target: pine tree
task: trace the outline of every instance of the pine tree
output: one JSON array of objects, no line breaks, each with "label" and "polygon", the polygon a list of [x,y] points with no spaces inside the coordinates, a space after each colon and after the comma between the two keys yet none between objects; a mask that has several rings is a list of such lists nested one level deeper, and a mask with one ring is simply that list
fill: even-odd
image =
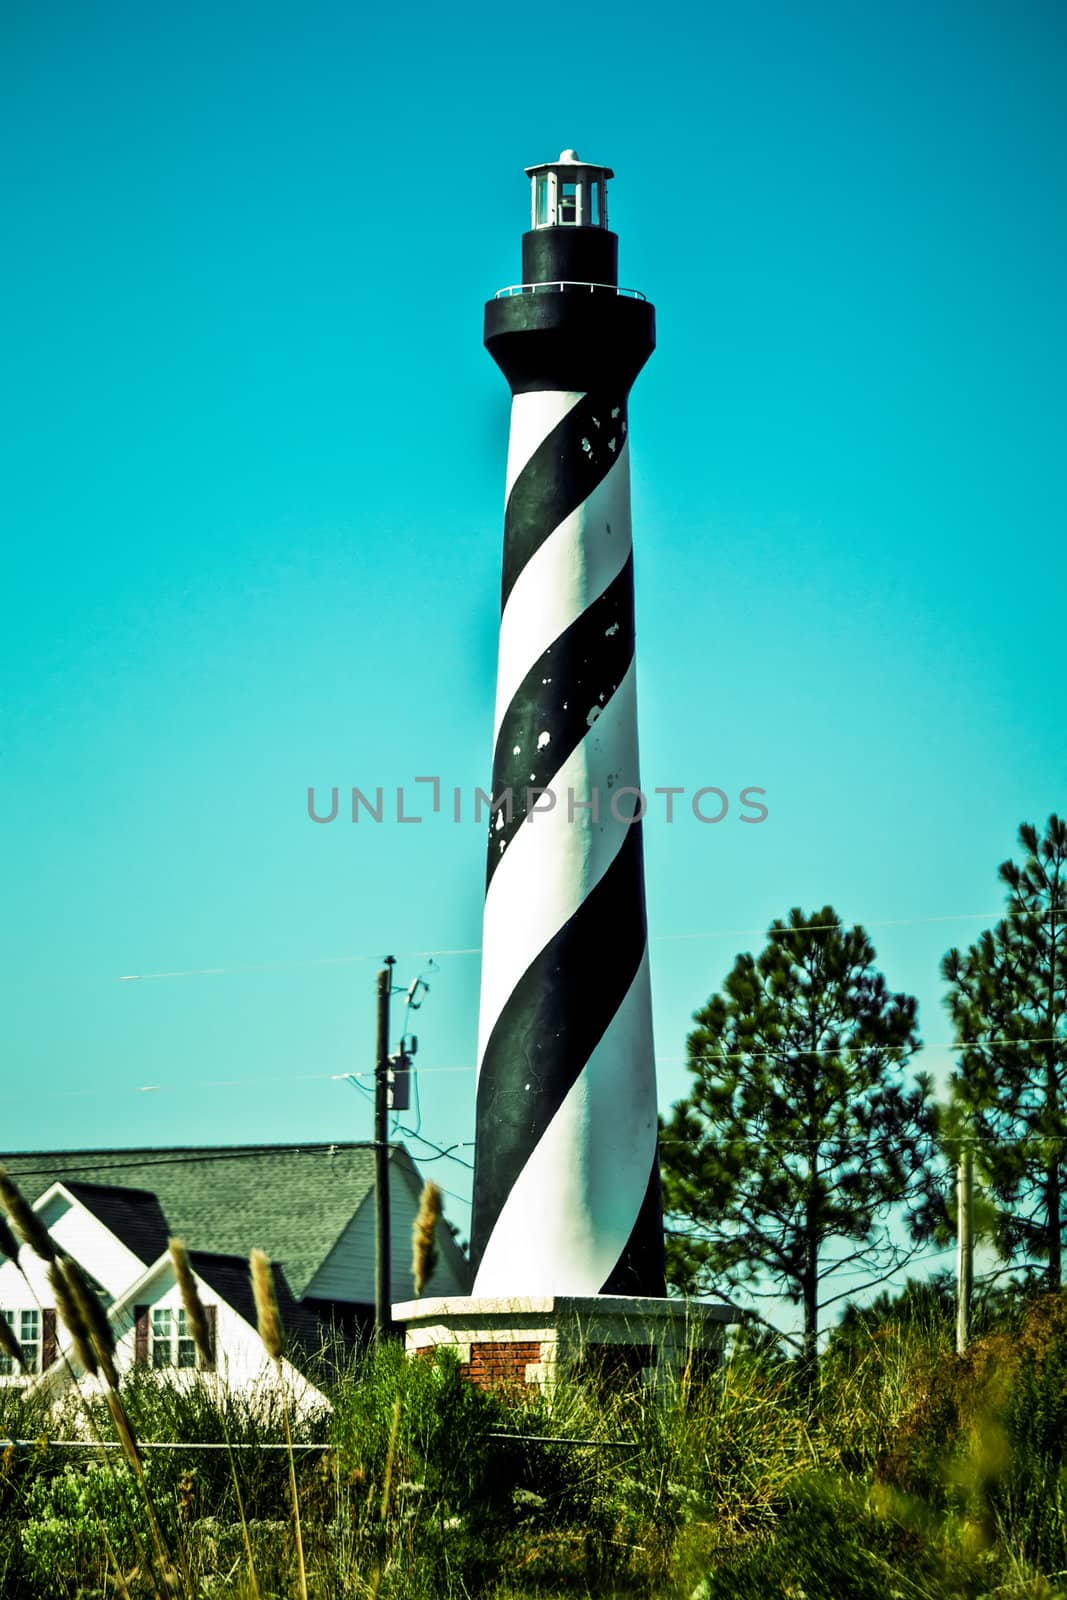
[{"label": "pine tree", "polygon": [[1062,1243],[1067,1183],[1067,883],[1067,824],[1053,813],[1042,837],[1030,823],[1020,826],[1018,840],[1025,857],[1021,866],[1008,859],[998,871],[1007,889],[1008,914],[964,952],[952,948],[942,962],[942,974],[950,986],[947,1002],[962,1049],[953,1082],[957,1113],[972,1132],[978,1165],[999,1205],[992,1224],[993,1239],[1004,1259],[1019,1264],[1046,1262],[1048,1288],[1059,1288],[1062,1282]]},{"label": "pine tree", "polygon": [[928,1183],[933,1149],[933,1118],[926,1075],[909,1078],[906,1069],[920,1042],[915,1031],[917,1003],[912,996],[891,993],[874,965],[875,950],[861,926],[845,929],[832,906],[810,916],[794,908],[787,924],[775,921],[762,955],[739,954],[722,988],[697,1015],[687,1048],[694,1086],[663,1128],[662,1149],[670,1277],[689,1293],[714,1285],[761,1295],[783,1295],[803,1307],[803,1365],[810,1376],[815,1371],[820,1312],[829,1304],[894,1271],[909,1258],[909,1249],[892,1238],[886,1224],[892,1207],[917,1200]]}]

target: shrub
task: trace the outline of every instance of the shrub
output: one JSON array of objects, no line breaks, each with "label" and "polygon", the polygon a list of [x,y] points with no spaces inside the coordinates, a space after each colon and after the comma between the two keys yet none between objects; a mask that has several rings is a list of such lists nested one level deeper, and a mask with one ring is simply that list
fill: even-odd
[{"label": "shrub", "polygon": [[1033,1301],[1016,1336],[1000,1333],[978,1340],[962,1359],[947,1353],[931,1371],[925,1391],[902,1424],[897,1438],[877,1462],[877,1478],[944,1509],[959,1509],[987,1544],[1001,1537],[1027,1561],[1058,1569],[1067,1562],[1067,1292]]},{"label": "shrub", "polygon": [[1027,1562],[1049,1571],[1067,1568],[1067,1293],[1037,1301],[1026,1318],[1019,1342],[1018,1363],[1009,1392],[1002,1425],[1007,1447],[1005,1467],[990,1485],[989,1496],[993,1517]]},{"label": "shrub", "polygon": [[[484,1391],[467,1382],[449,1351],[438,1352],[435,1360],[409,1359],[400,1346],[389,1344],[373,1349],[338,1390],[332,1435],[338,1471],[347,1486],[355,1554],[373,1552],[382,1573],[382,1595],[421,1581],[430,1593],[452,1592],[444,1586],[458,1583],[460,1593],[474,1592],[515,1559],[520,1543],[538,1581],[559,1582],[561,1569],[595,1567],[610,1513],[597,1494],[597,1482],[570,1447],[544,1443],[538,1436],[548,1425],[543,1405],[524,1396]],[[561,1432],[557,1418],[551,1431]]]},{"label": "shrub", "polygon": [[22,1570],[30,1592],[43,1600],[70,1595],[87,1574],[108,1572],[112,1562],[108,1546],[124,1572],[137,1567],[144,1548],[136,1530],[143,1521],[143,1505],[138,1487],[123,1462],[105,1463],[91,1460],[66,1464],[57,1472],[39,1473],[30,1484],[25,1499],[21,1532]]},{"label": "shrub", "polygon": [[874,1499],[860,1486],[820,1476],[806,1476],[790,1487],[781,1520],[773,1539],[726,1557],[698,1588],[696,1600],[765,1600],[780,1596],[817,1600],[939,1600],[974,1594],[974,1574],[959,1564],[949,1567],[936,1545],[906,1513]]}]

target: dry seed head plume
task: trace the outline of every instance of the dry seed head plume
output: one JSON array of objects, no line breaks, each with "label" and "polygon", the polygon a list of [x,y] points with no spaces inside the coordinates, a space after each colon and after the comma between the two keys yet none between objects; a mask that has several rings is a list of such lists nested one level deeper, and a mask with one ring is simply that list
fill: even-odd
[{"label": "dry seed head plume", "polygon": [[101,1370],[108,1384],[114,1388],[118,1388],[118,1379],[113,1359],[115,1344],[114,1330],[104,1308],[79,1263],[67,1256],[60,1264],[60,1269],[68,1285],[88,1331]]},{"label": "dry seed head plume", "polygon": [[68,1281],[56,1260],[48,1268],[48,1276],[60,1317],[70,1333],[76,1356],[88,1374],[95,1375],[99,1366],[89,1331],[79,1306]]},{"label": "dry seed head plume", "polygon": [[214,1363],[211,1335],[207,1314],[200,1297],[185,1243],[181,1239],[171,1238],[167,1243],[182,1300],[191,1327],[192,1333],[203,1367],[210,1370]]},{"label": "dry seed head plume", "polygon": [[0,1168],[0,1202],[17,1231],[43,1260],[53,1262],[56,1258],[56,1249],[41,1219],[28,1203],[5,1169]]},{"label": "dry seed head plume", "polygon": [[412,1268],[416,1295],[420,1295],[434,1272],[438,1257],[436,1230],[442,1214],[442,1191],[436,1183],[428,1180],[424,1184],[421,1192],[419,1208],[413,1227],[412,1239],[413,1245]]},{"label": "dry seed head plume", "polygon": [[0,1350],[14,1362],[16,1362],[23,1371],[27,1370],[23,1352],[11,1326],[3,1315],[0,1315]]},{"label": "dry seed head plume", "polygon": [[250,1273],[256,1310],[259,1336],[269,1355],[276,1361],[281,1360],[283,1346],[281,1322],[276,1299],[271,1263],[266,1253],[259,1249],[253,1249],[250,1256]]},{"label": "dry seed head plume", "polygon": [[9,1225],[3,1212],[0,1212],[0,1253],[13,1261],[17,1261],[19,1246],[18,1240]]}]

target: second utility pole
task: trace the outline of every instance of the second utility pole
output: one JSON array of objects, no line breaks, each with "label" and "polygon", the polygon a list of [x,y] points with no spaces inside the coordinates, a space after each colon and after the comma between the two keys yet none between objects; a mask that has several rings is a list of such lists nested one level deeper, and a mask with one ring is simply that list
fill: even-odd
[{"label": "second utility pole", "polygon": [[392,990],[392,973],[395,957],[385,957],[385,966],[377,973],[377,1014],[374,1110],[375,1186],[375,1336],[379,1341],[391,1331],[390,1253],[391,1248],[389,1194],[388,1096],[390,999]]},{"label": "second utility pole", "polygon": [[973,1287],[973,1235],[974,1213],[973,1188],[973,1146],[969,1138],[961,1150],[957,1176],[957,1319],[956,1352],[961,1356],[966,1353],[970,1340],[971,1306]]}]

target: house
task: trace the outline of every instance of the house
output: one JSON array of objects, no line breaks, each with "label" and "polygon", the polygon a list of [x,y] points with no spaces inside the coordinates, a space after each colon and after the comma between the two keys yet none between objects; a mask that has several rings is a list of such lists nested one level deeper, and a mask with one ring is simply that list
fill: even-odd
[{"label": "house", "polygon": [[[373,1145],[341,1144],[0,1153],[0,1161],[40,1217],[59,1250],[78,1261],[95,1285],[116,1331],[118,1372],[139,1364],[159,1370],[197,1367],[199,1362],[167,1247],[169,1236],[184,1239],[215,1341],[215,1369],[233,1387],[248,1388],[272,1372],[258,1336],[248,1269],[248,1253],[258,1246],[272,1261],[277,1301],[287,1340],[285,1371],[290,1386],[313,1404],[316,1395],[302,1369],[333,1332],[355,1340],[373,1324],[375,1224]],[[11,1326],[38,1381],[60,1389],[69,1379],[70,1350],[44,1264],[27,1247],[17,1263],[0,1256],[0,1312]],[[392,1300],[412,1298],[411,1234],[423,1181],[403,1145],[392,1145],[389,1154]],[[465,1294],[469,1283],[467,1262],[446,1224],[438,1224],[438,1261],[430,1284],[435,1295]],[[24,1381],[8,1358],[0,1358],[0,1385]]]}]

